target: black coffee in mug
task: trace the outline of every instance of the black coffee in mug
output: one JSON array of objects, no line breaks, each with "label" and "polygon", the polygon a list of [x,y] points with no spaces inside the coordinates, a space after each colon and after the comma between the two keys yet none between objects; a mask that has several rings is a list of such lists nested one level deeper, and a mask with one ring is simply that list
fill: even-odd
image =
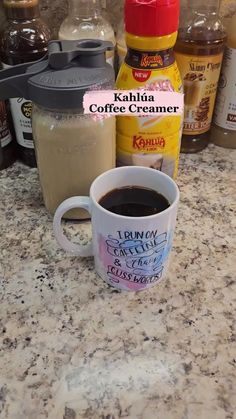
[{"label": "black coffee in mug", "polygon": [[128,186],[126,187],[118,188],[106,194],[99,202],[102,207],[112,213],[124,216],[133,217],[142,217],[154,215],[162,212],[171,206],[168,201],[164,196],[157,192],[151,189],[135,186]]}]

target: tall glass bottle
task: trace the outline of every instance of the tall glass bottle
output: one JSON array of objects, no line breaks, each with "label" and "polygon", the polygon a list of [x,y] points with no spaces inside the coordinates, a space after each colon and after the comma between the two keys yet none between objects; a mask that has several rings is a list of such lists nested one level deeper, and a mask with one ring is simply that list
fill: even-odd
[{"label": "tall glass bottle", "polygon": [[1,141],[0,144],[0,168],[1,166],[3,161],[3,157],[2,150]]},{"label": "tall glass bottle", "polygon": [[[2,161],[0,165],[0,170],[6,169],[12,165],[15,161],[17,157],[15,135],[9,101],[0,101],[0,141],[2,149]],[[0,62],[0,70],[2,70],[2,66]]]},{"label": "tall glass bottle", "polygon": [[236,149],[236,13],[226,24],[228,36],[227,45],[224,58],[217,99],[214,118],[213,122],[214,122],[211,132],[211,141],[215,144],[227,148],[232,148]]},{"label": "tall glass bottle", "polygon": [[[93,39],[99,39],[107,41],[111,41],[114,45],[116,44],[114,31],[111,25],[102,13],[102,9],[100,0],[69,0],[69,11],[68,15],[61,25],[59,32],[59,39],[64,40]],[[107,60],[110,64],[114,65],[114,52],[112,51],[107,53]]]},{"label": "tall glass bottle", "polygon": [[[0,53],[2,64],[4,68],[27,62],[36,61],[45,55],[47,51],[47,46],[50,39],[50,31],[46,24],[40,19],[39,4],[39,0],[4,0],[3,3],[7,19],[6,25],[0,33]],[[19,155],[23,162],[32,167],[36,166],[33,138],[32,134],[31,117],[32,103],[22,98],[10,99],[10,104],[18,147]]]},{"label": "tall glass bottle", "polygon": [[9,102],[0,101],[0,146],[2,149],[2,159],[0,163],[0,170],[6,169],[14,163],[16,159],[16,147],[14,134],[14,130],[12,124],[12,119],[10,113],[9,106]]},{"label": "tall glass bottle", "polygon": [[176,58],[184,84],[185,102],[185,114],[181,152],[197,152],[205,148],[209,141],[209,133],[211,126],[217,90],[223,56],[226,34],[222,23],[218,15],[219,5],[219,0],[188,0],[188,9],[183,9],[178,38],[175,48],[175,52]]}]

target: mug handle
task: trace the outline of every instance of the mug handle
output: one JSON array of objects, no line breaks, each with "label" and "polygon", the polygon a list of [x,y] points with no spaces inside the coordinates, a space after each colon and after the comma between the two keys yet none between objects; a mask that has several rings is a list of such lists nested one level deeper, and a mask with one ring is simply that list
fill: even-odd
[{"label": "mug handle", "polygon": [[90,202],[90,198],[86,197],[73,197],[64,201],[57,209],[54,216],[53,225],[54,234],[59,245],[66,251],[72,253],[77,256],[84,257],[88,257],[93,256],[93,249],[92,242],[85,246],[81,245],[75,244],[69,241],[65,235],[64,235],[61,223],[64,214],[73,209],[81,208],[86,210],[91,214]]}]

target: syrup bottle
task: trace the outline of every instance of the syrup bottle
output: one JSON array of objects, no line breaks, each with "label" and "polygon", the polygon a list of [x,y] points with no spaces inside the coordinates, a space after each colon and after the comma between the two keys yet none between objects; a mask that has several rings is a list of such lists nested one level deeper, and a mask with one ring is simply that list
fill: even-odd
[{"label": "syrup bottle", "polygon": [[219,0],[189,0],[188,4],[189,6],[188,10],[183,9],[178,38],[175,48],[175,54],[182,78],[184,86],[185,100],[185,113],[181,152],[192,153],[200,151],[208,145],[209,139],[209,133],[211,126],[218,84],[222,62],[225,43],[226,35],[223,25],[218,15],[219,5]]},{"label": "syrup bottle", "polygon": [[[39,4],[39,0],[4,0],[3,3],[7,19],[7,23],[0,34],[0,54],[3,68],[7,68],[18,64],[36,61],[43,57],[47,52],[47,46],[50,39],[50,31],[46,24],[40,19]],[[15,98],[10,100],[10,104],[18,147],[18,152],[19,156],[24,163],[32,167],[36,167],[36,163],[31,122],[32,103],[24,98]]]},{"label": "syrup bottle", "polygon": [[14,163],[16,159],[16,147],[14,135],[14,130],[12,126],[11,121],[9,106],[9,102],[5,101],[0,101],[0,146],[1,150],[2,158],[0,162],[0,170],[6,169]]}]

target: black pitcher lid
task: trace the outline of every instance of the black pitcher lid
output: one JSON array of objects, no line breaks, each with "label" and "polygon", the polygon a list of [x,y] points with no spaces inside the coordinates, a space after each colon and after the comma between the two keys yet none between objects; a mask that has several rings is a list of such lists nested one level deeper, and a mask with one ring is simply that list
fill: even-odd
[{"label": "black pitcher lid", "polygon": [[50,109],[77,109],[82,107],[84,94],[90,90],[97,90],[104,89],[106,85],[110,85],[114,83],[114,71],[111,65],[106,63],[106,51],[114,49],[112,43],[104,41],[87,39],[78,41],[52,41],[49,43],[48,54],[44,59],[34,63],[15,66],[10,69],[4,70],[0,72],[0,99],[23,96],[37,104]]}]

